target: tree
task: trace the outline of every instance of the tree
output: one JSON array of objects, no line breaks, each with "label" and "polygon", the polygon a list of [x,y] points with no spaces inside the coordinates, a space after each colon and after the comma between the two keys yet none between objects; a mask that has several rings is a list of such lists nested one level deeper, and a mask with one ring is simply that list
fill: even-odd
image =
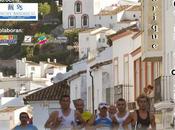
[{"label": "tree", "polygon": [[78,42],[78,33],[84,30],[85,29],[73,29],[69,30],[65,30],[64,32],[64,36],[68,37],[70,43]]},{"label": "tree", "polygon": [[51,6],[47,3],[46,2],[44,3],[39,3],[39,5],[38,9],[41,16],[44,17],[45,15],[49,14],[51,10]]}]

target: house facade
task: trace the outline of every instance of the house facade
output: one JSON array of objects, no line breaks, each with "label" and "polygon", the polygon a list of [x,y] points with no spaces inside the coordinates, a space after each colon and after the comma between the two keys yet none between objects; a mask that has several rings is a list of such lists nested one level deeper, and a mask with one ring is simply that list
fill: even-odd
[{"label": "house facade", "polygon": [[170,123],[172,123],[173,116],[174,114],[174,100],[175,102],[174,93],[174,81],[173,76],[171,72],[174,67],[175,60],[174,55],[174,51],[175,47],[174,42],[174,30],[175,20],[173,19],[174,15],[175,6],[174,4],[174,0],[158,1],[148,1],[144,0],[142,3],[142,25],[142,29],[145,30],[142,36],[142,49],[142,60],[148,61],[159,62],[159,74],[154,78],[155,90],[155,94],[154,98],[155,106],[154,104],[158,117],[158,124],[160,124],[160,128],[165,129],[170,127]]},{"label": "house facade", "polygon": [[60,101],[61,96],[66,94],[69,95],[70,93],[70,89],[68,85],[66,80],[63,80],[63,81],[56,83],[50,86],[44,88],[38,91],[32,92],[34,93],[29,94],[24,97],[24,102],[26,105],[30,105],[33,109],[32,110],[33,120],[33,124],[36,125],[39,130],[45,130],[44,125],[48,118],[50,113],[53,111],[59,110],[60,108],[59,99]]},{"label": "house facade", "polygon": [[[120,4],[115,0],[103,0],[105,1],[97,0],[64,0],[63,3],[63,27],[64,29],[71,28],[87,28],[102,27],[113,28],[117,22],[124,18],[127,19],[132,19],[136,20],[140,19],[141,10],[139,9],[140,7],[141,6],[136,3],[127,3],[127,5],[125,4]],[[139,6],[139,8],[135,8],[135,6]],[[127,12],[126,14],[125,12],[126,10]],[[127,11],[129,8],[130,10]],[[134,11],[133,9],[134,6]]]}]

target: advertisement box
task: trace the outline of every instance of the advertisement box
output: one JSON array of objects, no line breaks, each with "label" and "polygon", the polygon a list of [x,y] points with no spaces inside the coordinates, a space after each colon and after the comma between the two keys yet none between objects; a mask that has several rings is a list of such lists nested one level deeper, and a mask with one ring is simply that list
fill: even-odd
[{"label": "advertisement box", "polygon": [[38,3],[0,3],[0,21],[38,21]]}]

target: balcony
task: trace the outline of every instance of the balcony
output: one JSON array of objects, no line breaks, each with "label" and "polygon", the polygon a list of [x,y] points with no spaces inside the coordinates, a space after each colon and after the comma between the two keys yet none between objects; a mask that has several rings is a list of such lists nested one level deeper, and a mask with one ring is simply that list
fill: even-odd
[{"label": "balcony", "polygon": [[154,83],[155,81],[155,94],[154,92],[155,96],[154,94],[155,103],[157,103],[161,101],[166,101],[170,100],[168,101],[174,100],[174,91],[175,89],[173,84],[174,80],[173,82],[173,76],[162,76],[158,77],[157,79],[155,79]]}]

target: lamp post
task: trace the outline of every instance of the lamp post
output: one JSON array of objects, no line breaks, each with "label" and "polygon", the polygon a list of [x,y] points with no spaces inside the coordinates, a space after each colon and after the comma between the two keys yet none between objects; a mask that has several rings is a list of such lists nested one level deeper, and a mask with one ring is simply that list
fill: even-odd
[{"label": "lamp post", "polygon": [[93,114],[95,114],[94,107],[94,78],[92,74],[92,71],[89,71],[90,75],[92,79],[92,108]]}]

